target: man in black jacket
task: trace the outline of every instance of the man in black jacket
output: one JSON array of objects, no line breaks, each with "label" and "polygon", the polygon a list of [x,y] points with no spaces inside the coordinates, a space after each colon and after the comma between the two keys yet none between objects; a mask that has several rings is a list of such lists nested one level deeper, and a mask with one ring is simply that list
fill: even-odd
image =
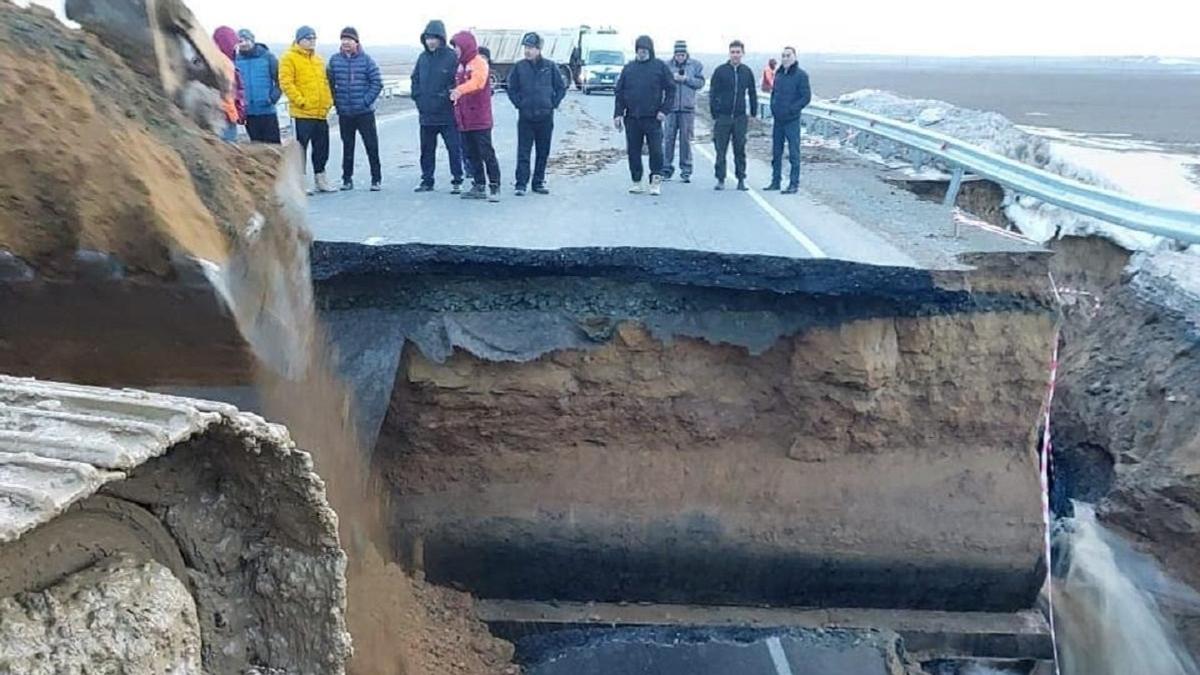
[{"label": "man in black jacket", "polygon": [[633,185],[629,192],[640,195],[645,191],[642,185],[643,169],[641,155],[643,144],[648,142],[650,161],[650,195],[660,195],[663,167],[663,136],[662,123],[672,106],[675,86],[671,72],[666,63],[654,57],[654,42],[647,36],[639,36],[636,41],[636,59],[625,65],[615,87],[614,125],[619,130],[625,127],[628,158]]},{"label": "man in black jacket", "polygon": [[771,107],[774,114],[772,141],[772,181],[764,190],[780,190],[782,175],[782,158],[785,141],[789,148],[790,182],[782,194],[794,194],[798,192],[800,172],[800,132],[802,111],[811,101],[811,90],[808,74],[798,66],[795,49],[787,46],[782,53],[782,64],[777,72],[771,98]]},{"label": "man in black jacket", "polygon": [[566,94],[566,85],[555,62],[541,56],[542,40],[537,33],[531,32],[524,35],[522,40],[525,58],[513,67],[507,79],[506,89],[509,98],[518,111],[518,155],[516,171],[515,195],[523,196],[530,179],[530,152],[536,144],[536,158],[532,178],[532,191],[538,194],[550,194],[545,185],[545,175],[554,125],[554,113]]},{"label": "man in black jacket", "polygon": [[723,191],[726,175],[726,161],[729,143],[732,139],[738,190],[746,190],[746,146],[749,118],[757,116],[756,74],[742,60],[744,56],[744,43],[736,40],[729,45],[729,61],[716,68],[711,78],[709,98],[714,127],[713,131],[716,156],[715,176],[717,181],[714,189]]},{"label": "man in black jacket", "polygon": [[455,78],[458,66],[458,54],[447,44],[445,27],[442,21],[432,20],[420,37],[424,50],[419,57],[411,76],[411,96],[419,109],[421,181],[415,192],[428,192],[434,190],[437,139],[440,134],[448,152],[452,181],[452,193],[459,194],[463,179],[461,138],[456,126],[453,104],[449,96],[456,85]]}]

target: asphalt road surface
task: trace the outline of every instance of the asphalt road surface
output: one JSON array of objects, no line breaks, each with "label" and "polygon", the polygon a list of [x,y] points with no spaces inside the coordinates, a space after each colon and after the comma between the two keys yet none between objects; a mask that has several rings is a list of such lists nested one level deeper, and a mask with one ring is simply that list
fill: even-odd
[{"label": "asphalt road surface", "polygon": [[[800,257],[831,257],[885,265],[913,266],[913,259],[865,225],[831,209],[806,192],[790,196],[759,191],[769,181],[769,165],[751,158],[749,168],[751,192],[714,191],[712,146],[699,128],[693,183],[667,182],[660,197],[628,194],[630,179],[623,151],[624,135],[612,128],[612,96],[584,96],[572,91],[557,114],[548,184],[552,194],[515,197],[512,188],[515,165],[516,114],[502,92],[494,100],[496,124],[493,137],[501,167],[503,185],[502,202],[464,201],[449,193],[450,181],[444,150],[439,150],[436,192],[419,194],[411,192],[420,179],[417,115],[411,110],[387,115],[379,120],[384,191],[369,193],[369,173],[361,144],[356,155],[356,191],[314,196],[310,202],[310,223],[318,239],[379,245],[411,242],[549,249],[588,246],[639,246]],[[328,171],[331,182],[340,182],[341,144],[335,125]]]}]

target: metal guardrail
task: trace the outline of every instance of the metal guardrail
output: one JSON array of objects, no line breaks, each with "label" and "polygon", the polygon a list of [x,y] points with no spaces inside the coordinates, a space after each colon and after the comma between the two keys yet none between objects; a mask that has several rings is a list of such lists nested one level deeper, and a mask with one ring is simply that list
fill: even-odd
[{"label": "metal guardrail", "polygon": [[860,130],[908,147],[914,151],[914,165],[924,164],[923,155],[939,159],[955,168],[945,203],[953,206],[966,171],[991,180],[1022,195],[1026,195],[1071,211],[1131,229],[1191,243],[1200,243],[1200,212],[1163,206],[1123,194],[1089,185],[1028,165],[936,131],[853,108],[823,102],[812,104],[804,110],[804,117]]}]

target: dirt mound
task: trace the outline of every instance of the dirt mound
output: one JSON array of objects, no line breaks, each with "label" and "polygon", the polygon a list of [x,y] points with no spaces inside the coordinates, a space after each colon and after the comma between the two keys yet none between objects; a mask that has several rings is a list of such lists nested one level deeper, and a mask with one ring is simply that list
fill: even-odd
[{"label": "dirt mound", "polygon": [[154,81],[136,73],[93,36],[68,28],[43,11],[22,9],[0,1],[0,116],[0,132],[6,138],[0,157],[0,246],[50,275],[63,274],[78,248],[112,253],[133,273],[169,274],[172,251],[181,251],[213,260],[224,260],[229,250],[228,232],[249,222],[255,213],[273,213],[272,190],[279,153],[272,148],[229,146],[200,128],[166,97]]}]

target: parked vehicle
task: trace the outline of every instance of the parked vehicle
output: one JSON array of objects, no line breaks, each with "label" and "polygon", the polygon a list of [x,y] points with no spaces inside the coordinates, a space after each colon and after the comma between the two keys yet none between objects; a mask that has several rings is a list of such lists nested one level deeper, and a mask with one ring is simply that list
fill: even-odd
[{"label": "parked vehicle", "polygon": [[[593,29],[587,25],[573,28],[550,30],[535,30],[543,38],[543,56],[558,63],[566,82],[571,83],[588,94],[600,90],[613,90],[620,71],[629,58],[628,46],[616,30],[609,28]],[[479,29],[472,31],[480,46],[486,46],[491,52],[491,81],[494,89],[503,88],[511,68],[524,57],[522,39],[529,29]]]}]

